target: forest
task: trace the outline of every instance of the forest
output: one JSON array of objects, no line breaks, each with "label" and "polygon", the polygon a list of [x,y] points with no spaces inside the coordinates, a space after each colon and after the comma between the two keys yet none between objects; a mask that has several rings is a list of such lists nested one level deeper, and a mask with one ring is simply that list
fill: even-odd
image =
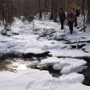
[{"label": "forest", "polygon": [[69,8],[79,7],[82,14],[86,14],[85,13],[87,10],[88,20],[89,22],[90,10],[90,1],[88,0],[0,0],[0,5],[1,3],[0,8],[0,16],[2,17],[0,17],[3,21],[4,18],[8,24],[12,22],[13,18],[14,17],[18,17],[23,16],[30,21],[32,20],[37,13],[39,13],[39,17],[41,18],[42,17],[42,13],[45,12],[51,12],[52,19],[55,21],[56,21],[57,15],[58,12],[60,8],[62,8],[67,12]]}]

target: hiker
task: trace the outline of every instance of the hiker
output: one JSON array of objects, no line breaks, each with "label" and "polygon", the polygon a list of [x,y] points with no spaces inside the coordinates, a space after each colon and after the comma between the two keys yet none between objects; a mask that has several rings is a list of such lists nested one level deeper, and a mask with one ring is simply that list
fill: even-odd
[{"label": "hiker", "polygon": [[77,17],[81,16],[80,15],[80,10],[78,9],[73,8],[74,15],[75,19],[75,27],[77,27]]},{"label": "hiker", "polygon": [[75,18],[74,20],[74,15],[73,11],[70,10],[67,15],[67,18],[70,31],[71,35],[73,32],[73,25]]},{"label": "hiker", "polygon": [[79,17],[80,15],[80,10],[78,9],[76,9],[76,16]]},{"label": "hiker", "polygon": [[66,16],[64,10],[61,8],[60,7],[59,13],[60,14],[58,14],[60,18],[61,28],[62,29],[64,29],[64,22],[66,18]]}]

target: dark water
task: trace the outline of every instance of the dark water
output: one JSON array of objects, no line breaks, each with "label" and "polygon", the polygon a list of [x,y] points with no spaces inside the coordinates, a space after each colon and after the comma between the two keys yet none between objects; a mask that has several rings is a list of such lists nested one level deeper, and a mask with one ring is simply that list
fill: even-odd
[{"label": "dark water", "polygon": [[89,62],[87,64],[88,68],[81,73],[84,74],[85,78],[85,79],[83,83],[84,84],[88,86],[90,86],[90,60],[86,62]]},{"label": "dark water", "polygon": [[48,74],[51,74],[52,78],[53,77],[59,78],[61,75],[60,70],[53,70],[53,67],[51,66],[47,66],[49,67],[43,69],[41,70],[46,70],[50,73]]}]

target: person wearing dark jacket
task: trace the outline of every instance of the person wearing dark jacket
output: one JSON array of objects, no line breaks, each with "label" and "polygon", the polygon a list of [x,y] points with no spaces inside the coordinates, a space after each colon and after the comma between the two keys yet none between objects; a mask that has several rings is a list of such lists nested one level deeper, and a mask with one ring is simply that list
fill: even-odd
[{"label": "person wearing dark jacket", "polygon": [[67,15],[67,18],[70,31],[71,35],[73,32],[73,24],[75,19],[74,18],[74,14],[71,10]]},{"label": "person wearing dark jacket", "polygon": [[64,29],[64,23],[66,16],[64,10],[61,8],[60,7],[59,14],[61,26],[61,29]]},{"label": "person wearing dark jacket", "polygon": [[75,27],[77,27],[77,16],[78,18],[80,14],[80,10],[78,9],[73,8],[74,15],[75,19]]}]

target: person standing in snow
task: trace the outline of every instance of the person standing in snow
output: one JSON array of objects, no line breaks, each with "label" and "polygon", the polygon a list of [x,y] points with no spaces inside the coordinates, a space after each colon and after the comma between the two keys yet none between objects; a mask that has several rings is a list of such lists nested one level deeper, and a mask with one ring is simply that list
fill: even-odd
[{"label": "person standing in snow", "polygon": [[60,7],[59,13],[60,14],[58,14],[60,18],[61,28],[62,29],[64,29],[64,22],[66,18],[66,16],[64,10],[61,8]]},{"label": "person standing in snow", "polygon": [[73,32],[73,24],[75,19],[74,18],[74,14],[72,10],[70,10],[67,15],[67,18],[70,31],[71,35]]},{"label": "person standing in snow", "polygon": [[78,18],[80,14],[80,10],[78,9],[73,8],[74,15],[75,19],[75,27],[77,27],[77,16]]}]

